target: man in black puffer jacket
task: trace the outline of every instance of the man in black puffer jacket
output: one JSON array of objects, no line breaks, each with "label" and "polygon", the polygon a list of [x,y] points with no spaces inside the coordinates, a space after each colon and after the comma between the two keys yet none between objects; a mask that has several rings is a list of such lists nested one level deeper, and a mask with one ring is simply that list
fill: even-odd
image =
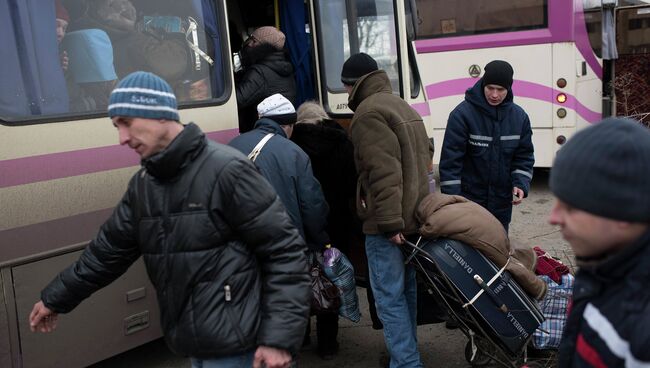
[{"label": "man in black puffer jacket", "polygon": [[236,95],[238,104],[240,133],[251,131],[257,119],[257,105],[266,98],[274,94],[279,93],[295,105],[296,89],[294,74],[294,69],[284,49],[285,41],[285,35],[274,27],[267,26],[256,29],[245,42],[241,52],[241,62],[243,70],[236,80]]},{"label": "man in black puffer jacket", "polygon": [[310,280],[303,242],[276,194],[248,159],[232,148],[209,141],[195,124],[180,125],[176,101],[169,84],[151,73],[137,72],[124,78],[110,96],[109,114],[119,133],[120,144],[127,144],[142,157],[143,168],[134,175],[122,200],[77,262],[58,275],[43,291],[30,316],[30,325],[33,331],[50,332],[56,327],[57,314],[69,312],[95,291],[107,285],[124,273],[137,258],[142,255],[150,278],[157,292],[161,314],[161,322],[167,342],[176,353],[192,357],[192,365],[198,367],[208,363],[220,366],[258,367],[263,363],[270,368],[289,367],[291,354],[298,350],[302,341],[309,313]]}]

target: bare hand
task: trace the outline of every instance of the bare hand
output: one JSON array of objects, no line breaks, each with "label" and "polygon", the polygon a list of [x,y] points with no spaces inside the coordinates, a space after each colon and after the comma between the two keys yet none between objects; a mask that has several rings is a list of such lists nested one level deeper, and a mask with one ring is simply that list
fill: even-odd
[{"label": "bare hand", "polygon": [[264,364],[266,368],[288,368],[292,361],[292,357],[287,351],[265,346],[259,346],[256,351],[254,357],[253,368],[263,368],[262,364]]},{"label": "bare hand", "polygon": [[517,187],[513,187],[513,198],[514,196],[512,203],[514,205],[518,205],[521,203],[522,203],[524,196],[524,191],[521,189]]},{"label": "bare hand", "polygon": [[388,239],[395,244],[403,244],[405,240],[405,239],[402,233],[401,232],[397,234],[390,238]]},{"label": "bare hand", "polygon": [[45,306],[43,302],[39,300],[34,306],[32,311],[29,316],[30,328],[32,332],[43,332],[41,333],[51,332],[55,330],[57,326],[58,315]]},{"label": "bare hand", "polygon": [[67,53],[67,51],[63,51],[61,54],[61,65],[63,70],[66,71],[67,71],[69,63],[69,59]]}]

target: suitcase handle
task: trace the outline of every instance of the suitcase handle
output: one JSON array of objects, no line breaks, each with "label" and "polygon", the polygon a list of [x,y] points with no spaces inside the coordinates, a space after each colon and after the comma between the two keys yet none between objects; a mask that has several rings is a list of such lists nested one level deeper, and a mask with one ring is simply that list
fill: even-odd
[{"label": "suitcase handle", "polygon": [[489,287],[484,281],[478,274],[477,274],[473,276],[473,278],[476,282],[485,292],[492,300],[503,313],[508,313],[508,309],[506,305],[501,300]]}]

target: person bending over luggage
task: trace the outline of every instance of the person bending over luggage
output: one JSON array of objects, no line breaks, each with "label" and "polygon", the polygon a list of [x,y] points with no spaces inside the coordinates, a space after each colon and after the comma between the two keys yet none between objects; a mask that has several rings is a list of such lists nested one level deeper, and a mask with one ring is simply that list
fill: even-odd
[{"label": "person bending over luggage", "polygon": [[604,367],[650,367],[650,289],[648,285],[650,272],[650,130],[634,120],[610,118],[577,133],[558,152],[550,174],[550,188],[556,199],[549,218],[550,223],[559,226],[563,236],[569,243],[575,255],[578,268],[575,280],[572,304],[559,350],[559,368]]},{"label": "person bending over luggage", "polygon": [[366,236],[365,249],[368,260],[370,282],[376,302],[377,311],[384,328],[384,336],[391,358],[390,367],[422,367],[417,341],[417,291],[415,270],[412,266],[404,264],[404,256],[398,244],[403,244],[406,237],[417,239],[418,225],[415,213],[419,203],[429,192],[428,174],[433,150],[420,115],[402,99],[393,94],[389,79],[385,71],[379,70],[376,61],[365,53],[351,55],[342,67],[341,79],[349,95],[348,105],[354,112],[350,128],[350,136],[355,149],[354,157],[359,176],[356,204],[358,216],[363,220],[363,231]]}]

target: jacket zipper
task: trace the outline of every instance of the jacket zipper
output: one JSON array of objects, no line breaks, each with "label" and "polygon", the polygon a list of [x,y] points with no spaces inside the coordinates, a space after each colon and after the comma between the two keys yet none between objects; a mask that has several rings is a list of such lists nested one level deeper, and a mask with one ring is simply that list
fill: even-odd
[{"label": "jacket zipper", "polygon": [[236,334],[238,338],[241,345],[245,347],[245,339],[240,327],[234,314],[233,314],[231,302],[232,302],[232,292],[230,284],[225,284],[224,287],[225,305],[225,309],[227,314],[230,319]]},{"label": "jacket zipper", "polygon": [[165,276],[165,289],[167,294],[166,297],[168,305],[174,305],[171,300],[172,298],[171,294],[168,289],[170,283],[171,273],[171,264],[169,255],[170,251],[169,246],[169,227],[171,226],[169,216],[169,190],[165,186],[163,196],[163,212],[162,210],[163,222],[162,224],[163,228],[163,246],[166,278]]}]

